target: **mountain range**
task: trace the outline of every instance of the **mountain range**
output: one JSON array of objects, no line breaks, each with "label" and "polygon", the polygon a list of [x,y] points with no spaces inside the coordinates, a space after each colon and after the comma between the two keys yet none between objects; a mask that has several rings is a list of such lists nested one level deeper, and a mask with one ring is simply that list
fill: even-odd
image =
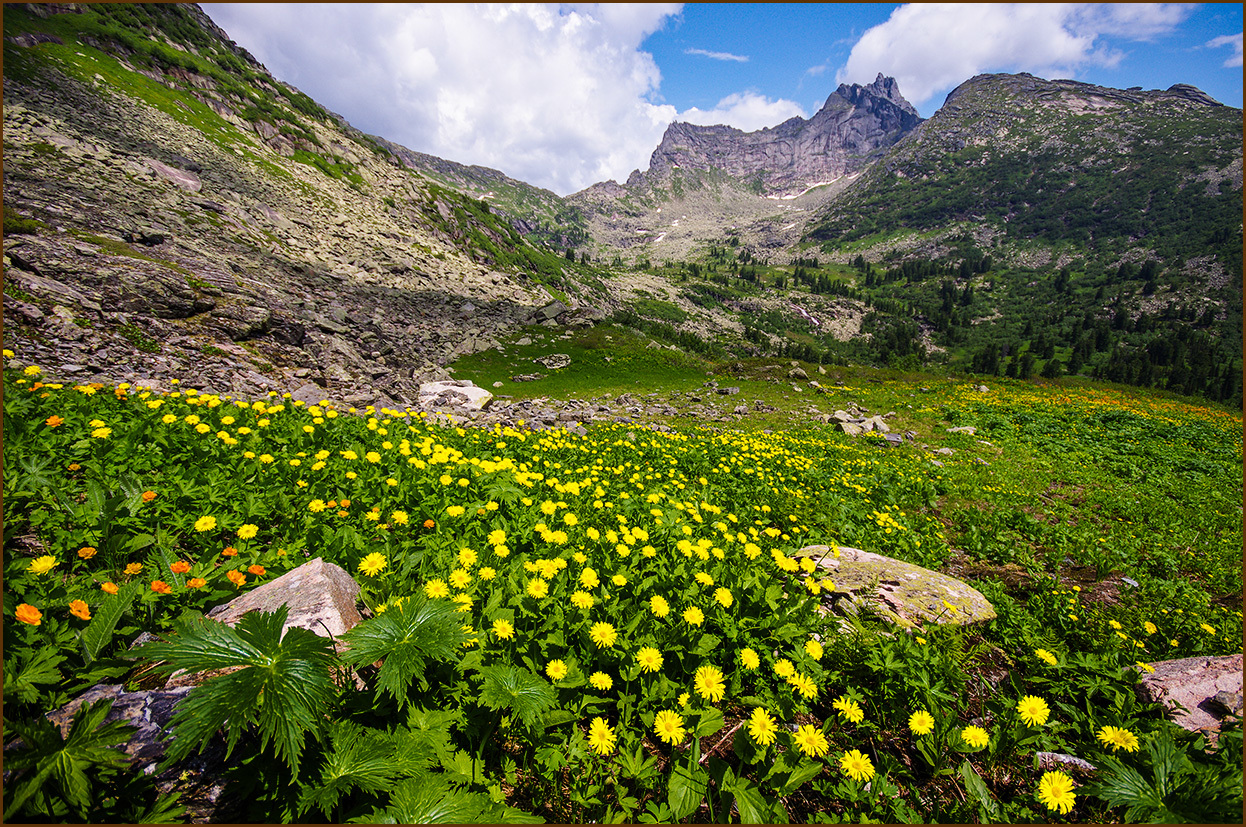
[{"label": "mountain range", "polygon": [[1241,291],[1242,111],[1221,105],[1192,87],[1121,90],[1026,75],[977,75],[956,88],[932,118],[922,120],[890,77],[835,89],[817,113],[756,131],[673,123],[643,169],[564,198],[491,169],[441,159],[362,132],[268,71],[193,5],[10,4],[4,14],[5,321],[9,333],[77,376],[158,377],[194,370],[238,392],[309,381],[353,397],[403,403],[465,353],[501,346],[526,324],[587,325],[611,319],[638,324],[651,336],[725,355],[773,354],[915,366],[934,361],[973,370],[1074,372],[1228,399],[1239,393]]}]

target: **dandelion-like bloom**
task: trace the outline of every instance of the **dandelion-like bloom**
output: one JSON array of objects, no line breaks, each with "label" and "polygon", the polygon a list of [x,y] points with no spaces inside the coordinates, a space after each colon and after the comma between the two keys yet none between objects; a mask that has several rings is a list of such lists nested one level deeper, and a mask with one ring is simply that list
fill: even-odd
[{"label": "dandelion-like bloom", "polygon": [[664,618],[670,613],[669,605],[665,598],[659,595],[655,595],[649,599],[649,607],[651,612],[658,618]]},{"label": "dandelion-like bloom", "polygon": [[745,649],[741,650],[740,655],[742,665],[748,670],[755,670],[759,667],[760,661],[759,657],[755,651],[750,647],[746,647]]},{"label": "dandelion-like bloom", "polygon": [[500,640],[508,640],[514,637],[515,631],[512,623],[504,619],[498,619],[493,622],[492,627],[493,634]]},{"label": "dandelion-like bloom", "polygon": [[407,525],[409,522],[409,516],[407,512],[400,510],[396,510],[391,513],[391,521],[397,525]]},{"label": "dandelion-like bloom", "polygon": [[30,604],[22,603],[16,609],[16,619],[29,625],[37,626],[41,624],[42,613],[39,609]]},{"label": "dandelion-like bloom", "polygon": [[797,747],[804,755],[811,757],[823,757],[829,752],[829,745],[827,740],[821,731],[811,725],[801,725],[794,735],[794,740]]},{"label": "dandelion-like bloom", "polygon": [[601,583],[596,572],[591,568],[586,568],[580,573],[579,581],[582,587],[586,589],[592,589]]},{"label": "dandelion-like bloom", "polygon": [[713,585],[714,581],[712,576],[705,572],[696,572],[695,577],[697,582],[703,585]]},{"label": "dandelion-like bloom", "polygon": [[910,716],[908,725],[911,731],[918,736],[923,736],[928,734],[933,730],[935,722],[933,716],[927,710],[918,710]]},{"label": "dandelion-like bloom", "polygon": [[571,601],[574,606],[581,609],[587,609],[592,607],[595,601],[593,597],[587,592],[578,590],[571,595]]},{"label": "dandelion-like bloom", "polygon": [[840,760],[840,766],[842,771],[855,781],[867,781],[874,776],[875,771],[870,758],[856,749],[844,753]]},{"label": "dandelion-like bloom", "polygon": [[795,673],[795,668],[789,659],[780,659],[774,663],[774,670],[780,677],[787,678]]},{"label": "dandelion-like bloom", "polygon": [[725,685],[722,673],[716,666],[707,664],[698,667],[694,676],[694,688],[700,697],[714,703],[721,701],[725,695]]},{"label": "dandelion-like bloom", "polygon": [[611,581],[613,585],[617,587],[621,587],[627,584],[627,579],[625,575],[620,574],[616,574],[611,577]]},{"label": "dandelion-like bloom", "polygon": [[538,578],[534,578],[527,583],[527,593],[531,596],[538,599],[545,597],[548,593],[548,583],[544,579]]},{"label": "dandelion-like bloom", "polygon": [[473,549],[466,547],[460,549],[457,555],[457,559],[460,565],[465,568],[469,568],[477,562],[478,558],[477,552]]},{"label": "dandelion-like bloom", "polygon": [[471,574],[464,569],[455,569],[450,573],[449,578],[450,586],[456,589],[464,589],[471,581]]},{"label": "dandelion-like bloom", "polygon": [[308,507],[309,511],[316,513],[320,513],[326,510],[327,504],[322,499],[316,498],[309,502]]},{"label": "dandelion-like bloom", "polygon": [[662,710],[657,713],[654,722],[654,728],[659,738],[664,742],[673,746],[682,742],[686,734],[683,724],[682,716],[672,710]]},{"label": "dandelion-like bloom", "polygon": [[597,689],[603,691],[611,689],[613,684],[612,678],[607,674],[596,670],[590,677],[589,681],[592,686]]},{"label": "dandelion-like bloom", "polygon": [[484,581],[491,581],[496,575],[496,571],[494,568],[486,566],[481,568],[478,572],[480,579]]},{"label": "dandelion-like bloom", "polygon": [[258,527],[253,524],[244,524],[237,530],[237,537],[244,540],[254,538],[258,531]]},{"label": "dandelion-like bloom", "polygon": [[806,642],[804,647],[807,654],[815,660],[820,660],[823,655],[823,648],[819,641],[811,639]]},{"label": "dandelion-like bloom", "polygon": [[613,646],[617,637],[617,633],[614,627],[610,623],[604,622],[597,622],[590,629],[590,637],[593,643],[599,648],[607,648]]},{"label": "dandelion-like bloom", "polygon": [[549,662],[545,669],[547,676],[553,681],[558,681],[564,678],[568,674],[568,669],[565,663],[560,658]]},{"label": "dandelion-like bloom", "polygon": [[1046,663],[1051,666],[1057,665],[1057,659],[1051,652],[1040,648],[1035,650],[1035,655]]},{"label": "dandelion-like bloom", "polygon": [[1106,746],[1111,747],[1114,752],[1123,748],[1127,752],[1137,751],[1139,747],[1139,742],[1137,738],[1130,730],[1111,726],[1104,726],[1096,734],[1096,738]]},{"label": "dandelion-like bloom", "polygon": [[1057,811],[1061,814],[1066,814],[1071,811],[1074,805],[1076,796],[1073,792],[1075,786],[1071,778],[1062,772],[1045,772],[1039,783],[1038,794],[1038,800],[1049,809]]},{"label": "dandelion-like bloom", "polygon": [[455,517],[461,516],[465,511],[464,506],[452,505],[446,508],[446,513],[448,516]]},{"label": "dandelion-like bloom", "polygon": [[720,587],[715,590],[714,599],[718,603],[724,608],[729,608],[732,604],[734,599],[732,593],[724,587]]},{"label": "dandelion-like bloom", "polygon": [[660,652],[656,648],[650,647],[643,647],[637,652],[636,659],[638,664],[644,672],[652,673],[660,669],[663,663],[663,658]]},{"label": "dandelion-like bloom", "polygon": [[159,594],[172,594],[172,589],[168,584],[160,580],[155,580],[151,582],[151,590]]},{"label": "dandelion-like bloom", "polygon": [[815,681],[809,677],[801,673],[797,672],[786,680],[793,689],[809,701],[817,696],[817,686]]},{"label": "dandelion-like bloom", "polygon": [[434,579],[425,584],[424,589],[426,596],[431,599],[446,598],[449,594],[449,589],[445,582],[439,579]]},{"label": "dandelion-like bloom", "polygon": [[855,724],[860,723],[863,719],[864,715],[858,703],[854,700],[845,695],[841,695],[832,705],[846,719],[850,722]]},{"label": "dandelion-like bloom", "polygon": [[39,575],[47,573],[59,563],[53,556],[45,555],[31,561],[28,567],[28,571],[34,574]]},{"label": "dandelion-like bloom", "polygon": [[203,532],[209,531],[215,529],[217,526],[217,519],[213,516],[202,516],[195,522],[194,527],[196,531]]},{"label": "dandelion-like bloom", "polygon": [[358,566],[359,571],[369,577],[373,577],[386,568],[388,562],[386,556],[378,552],[373,552],[364,557],[360,562]]},{"label": "dandelion-like bloom", "polygon": [[505,543],[507,538],[506,532],[500,529],[492,530],[487,537],[487,542],[491,545],[501,545]]},{"label": "dandelion-like bloom", "polygon": [[104,427],[94,429],[91,433],[91,437],[101,439],[107,438],[112,432],[110,428]]},{"label": "dandelion-like bloom", "polygon": [[748,721],[748,730],[750,735],[756,743],[762,746],[768,746],[775,741],[777,734],[777,723],[763,707],[755,707]]},{"label": "dandelion-like bloom", "polygon": [[128,563],[123,573],[127,575],[133,575],[141,573],[143,566],[141,563]]},{"label": "dandelion-like bloom", "polygon": [[97,551],[96,547],[82,547],[76,554],[82,559],[91,559],[96,555]]},{"label": "dandelion-like bloom", "polygon": [[189,579],[186,584],[188,588],[196,589],[203,588],[206,584],[206,579],[197,577]]},{"label": "dandelion-like bloom", "polygon": [[91,615],[87,603],[79,599],[71,601],[69,605],[69,609],[71,614],[83,620],[90,621]]},{"label": "dandelion-like bloom", "polygon": [[1150,621],[1146,621],[1144,624],[1144,628],[1147,635],[1155,634],[1158,630],[1158,628],[1155,624]]},{"label": "dandelion-like bloom", "polygon": [[975,749],[980,749],[986,747],[989,742],[989,735],[982,728],[971,725],[965,727],[961,732],[962,739],[971,747]]},{"label": "dandelion-like bloom", "polygon": [[685,610],[682,615],[684,621],[693,626],[698,626],[702,624],[704,620],[704,615],[701,609],[695,605]]},{"label": "dandelion-like bloom", "polygon": [[113,595],[117,594],[119,590],[118,586],[110,581],[108,581],[101,584],[101,590],[108,594]]},{"label": "dandelion-like bloom", "polygon": [[1027,726],[1040,726],[1048,720],[1050,714],[1050,710],[1046,702],[1039,697],[1027,695],[1020,700],[1016,708],[1018,713]]},{"label": "dandelion-like bloom", "polygon": [[616,736],[614,731],[603,718],[597,717],[591,722],[588,739],[590,747],[601,756],[613,752]]}]

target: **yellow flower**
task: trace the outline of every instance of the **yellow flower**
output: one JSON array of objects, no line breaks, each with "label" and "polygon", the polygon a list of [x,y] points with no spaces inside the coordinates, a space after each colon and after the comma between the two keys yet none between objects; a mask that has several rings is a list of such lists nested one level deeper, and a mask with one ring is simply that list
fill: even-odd
[{"label": "yellow flower", "polygon": [[96,547],[82,547],[77,553],[81,559],[91,559],[96,555],[97,551]]},{"label": "yellow flower", "polygon": [[654,728],[659,738],[664,742],[673,746],[682,742],[686,734],[683,724],[683,718],[677,713],[670,710],[662,710],[657,713],[654,720]]},{"label": "yellow flower", "polygon": [[1144,626],[1147,635],[1151,635],[1156,633],[1158,629],[1156,625],[1150,621],[1145,621]]},{"label": "yellow flower", "polygon": [[212,530],[217,527],[217,519],[213,516],[202,516],[195,522],[194,527],[198,532],[204,532]]},{"label": "yellow flower", "polygon": [[308,505],[309,512],[320,513],[326,510],[327,506],[325,502],[321,499],[317,498],[312,500]]},{"label": "yellow flower", "polygon": [[47,573],[59,563],[53,556],[45,555],[31,561],[27,570],[34,574],[39,575]]},{"label": "yellow flower", "polygon": [[787,682],[806,699],[813,699],[817,694],[817,687],[815,682],[810,678],[800,673],[796,673],[787,679]]},{"label": "yellow flower", "polygon": [[805,644],[805,650],[807,654],[815,660],[820,660],[823,655],[823,648],[817,640],[810,639]]},{"label": "yellow flower", "polygon": [[567,675],[568,671],[566,664],[560,658],[549,662],[545,669],[547,676],[553,681],[558,681],[562,679]]},{"label": "yellow flower", "polygon": [[451,572],[448,579],[451,586],[456,589],[464,589],[471,581],[471,574],[465,570],[460,568]]},{"label": "yellow flower", "polygon": [[663,657],[657,649],[652,647],[643,647],[637,652],[636,659],[642,671],[651,673],[660,669],[663,663]]},{"label": "yellow flower", "polygon": [[1137,737],[1129,730],[1112,726],[1103,726],[1096,735],[1096,738],[1106,746],[1110,746],[1114,752],[1123,748],[1127,752],[1133,752],[1138,750],[1139,744]]},{"label": "yellow flower", "polygon": [[909,721],[909,727],[916,735],[921,736],[929,734],[933,730],[935,722],[933,716],[927,710],[919,710],[911,714]]},{"label": "yellow flower", "polygon": [[701,697],[713,703],[721,701],[725,695],[725,685],[721,671],[715,666],[706,664],[698,667],[694,676],[694,688]]},{"label": "yellow flower", "polygon": [[1057,659],[1051,652],[1040,648],[1035,650],[1035,655],[1046,663],[1051,666],[1057,665]]},{"label": "yellow flower", "polygon": [[508,640],[514,637],[515,630],[512,624],[508,621],[504,619],[498,619],[493,622],[492,627],[493,634],[500,640]]},{"label": "yellow flower", "polygon": [[1200,623],[1199,625],[1207,634],[1214,635],[1216,634],[1216,629],[1210,625],[1206,623]]},{"label": "yellow flower", "polygon": [[750,735],[756,743],[764,747],[773,743],[777,735],[777,724],[765,709],[761,707],[756,707],[749,718],[748,729]]},{"label": "yellow flower", "polygon": [[720,604],[723,608],[729,608],[733,602],[733,596],[731,592],[723,586],[716,589],[714,596],[715,601]]},{"label": "yellow flower", "polygon": [[482,581],[491,581],[496,575],[495,569],[491,567],[483,567],[479,570],[478,575]]},{"label": "yellow flower", "polygon": [[601,583],[596,572],[591,568],[585,568],[581,573],[579,577],[579,581],[582,587],[586,589],[592,589]]},{"label": "yellow flower", "polygon": [[800,726],[794,736],[794,740],[797,747],[804,755],[811,757],[823,757],[829,752],[829,745],[824,735],[819,729],[807,724]]},{"label": "yellow flower", "polygon": [[391,520],[394,524],[401,525],[407,525],[409,522],[409,516],[406,511],[396,510],[391,513]]},{"label": "yellow flower", "polygon": [[606,755],[614,750],[615,734],[603,718],[597,717],[591,722],[588,739],[590,747],[600,755]]},{"label": "yellow flower", "polygon": [[604,622],[598,622],[593,625],[590,630],[590,637],[593,643],[599,648],[607,648],[612,647],[617,638],[617,633],[614,627],[610,623]]},{"label": "yellow flower", "polygon": [[595,688],[602,691],[609,690],[613,684],[612,678],[607,674],[596,670],[590,677],[589,682]]},{"label": "yellow flower", "polygon": [[70,613],[83,620],[89,621],[91,617],[88,605],[83,600],[72,600],[69,605]]},{"label": "yellow flower", "polygon": [[362,559],[359,564],[358,570],[369,577],[374,576],[387,567],[387,559],[384,555],[374,551]]},{"label": "yellow flower", "polygon": [[543,598],[548,594],[548,582],[540,578],[534,578],[527,583],[527,593],[531,596],[538,599]]},{"label": "yellow flower", "polygon": [[678,697],[677,702],[680,707],[687,707],[689,702],[690,694],[687,692],[682,692]]},{"label": "yellow flower", "polygon": [[574,606],[581,609],[588,609],[592,607],[594,603],[594,598],[587,592],[577,590],[571,596],[571,601]]},{"label": "yellow flower", "polygon": [[780,677],[787,678],[794,674],[795,669],[792,663],[787,659],[780,659],[774,663],[774,670]]},{"label": "yellow flower", "polygon": [[756,670],[759,666],[760,662],[759,657],[751,647],[747,647],[740,652],[741,663],[747,670]]},{"label": "yellow flower", "polygon": [[425,584],[424,589],[426,596],[431,599],[446,598],[449,594],[449,590],[445,582],[439,579],[434,579]]},{"label": "yellow flower", "polygon": [[868,781],[874,776],[875,772],[871,759],[856,749],[844,753],[840,760],[840,766],[843,772],[855,781]]},{"label": "yellow flower", "polygon": [[372,451],[365,454],[365,459],[370,463],[380,463],[381,457],[379,453]]},{"label": "yellow flower", "polygon": [[669,606],[666,600],[661,595],[655,595],[649,599],[649,606],[652,613],[659,618],[665,618],[669,613]]},{"label": "yellow flower", "polygon": [[704,620],[704,615],[701,609],[695,605],[685,610],[682,615],[684,621],[693,626],[698,626],[702,624]]},{"label": "yellow flower", "polygon": [[446,507],[446,512],[448,516],[455,517],[461,516],[465,511],[464,507],[456,505]]},{"label": "yellow flower", "polygon": [[702,572],[697,572],[695,576],[696,581],[703,585],[713,585],[714,581],[712,577],[708,573]]},{"label": "yellow flower", "polygon": [[858,703],[854,700],[845,695],[841,695],[833,704],[834,708],[839,711],[841,715],[850,722],[855,724],[860,723],[863,719],[864,715]]},{"label": "yellow flower", "polygon": [[140,573],[144,566],[140,563],[135,562],[127,564],[124,573],[127,575],[134,575]]},{"label": "yellow flower", "polygon": [[490,545],[501,545],[505,543],[507,538],[506,533],[500,529],[495,529],[488,534],[487,541]]},{"label": "yellow flower", "polygon": [[1045,772],[1039,783],[1038,798],[1048,809],[1057,811],[1061,814],[1066,814],[1071,811],[1074,805],[1076,796],[1073,792],[1075,786],[1071,778],[1063,773],[1057,772]]},{"label": "yellow flower", "polygon": [[620,574],[616,574],[611,577],[611,581],[614,586],[619,587],[626,586],[627,580],[626,576]]},{"label": "yellow flower", "polygon": [[1016,708],[1018,713],[1027,726],[1040,726],[1046,722],[1050,714],[1050,710],[1046,702],[1039,697],[1027,695],[1019,701]]},{"label": "yellow flower", "polygon": [[985,747],[989,742],[989,736],[984,730],[977,726],[970,725],[965,727],[961,732],[962,739],[971,747],[975,749],[980,749]]}]

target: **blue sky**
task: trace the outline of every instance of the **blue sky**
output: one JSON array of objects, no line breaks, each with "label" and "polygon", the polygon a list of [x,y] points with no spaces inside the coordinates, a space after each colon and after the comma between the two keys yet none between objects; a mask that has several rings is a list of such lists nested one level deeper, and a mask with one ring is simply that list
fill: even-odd
[{"label": "blue sky", "polygon": [[529,4],[502,6],[455,4],[209,4],[204,11],[280,79],[291,83],[360,128],[420,151],[463,163],[494,167],[515,178],[565,194],[643,168],[670,122],[723,123],[749,131],[814,114],[840,82],[870,83],[879,72],[897,79],[901,92],[928,118],[955,86],[977,73],[1027,71],[1045,78],[1068,78],[1119,88],[1165,89],[1176,83],[1191,83],[1227,105],[1242,107],[1242,5],[1230,4]]}]

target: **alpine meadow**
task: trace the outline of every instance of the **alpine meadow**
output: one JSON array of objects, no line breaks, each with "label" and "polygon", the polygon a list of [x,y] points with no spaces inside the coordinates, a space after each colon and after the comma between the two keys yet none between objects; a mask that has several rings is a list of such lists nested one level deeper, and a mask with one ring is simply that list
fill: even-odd
[{"label": "alpine meadow", "polygon": [[672,121],[643,170],[563,196],[484,166],[458,163],[364,132],[272,73],[195,4],[8,4],[4,5],[3,558],[4,817],[7,821],[162,823],[1061,823],[1242,823],[1242,112],[1189,85],[1122,89],[1020,73],[968,77],[925,119],[890,76],[836,87],[815,113],[756,130]]}]

